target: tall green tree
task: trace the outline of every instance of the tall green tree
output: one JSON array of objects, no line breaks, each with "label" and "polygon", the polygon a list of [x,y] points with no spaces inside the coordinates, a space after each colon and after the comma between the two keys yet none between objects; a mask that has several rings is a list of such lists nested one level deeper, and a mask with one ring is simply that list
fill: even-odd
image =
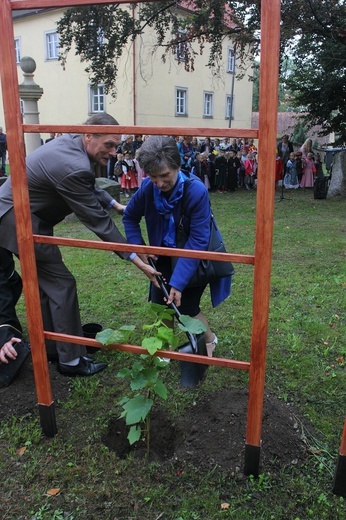
[{"label": "tall green tree", "polygon": [[[229,0],[185,0],[176,2],[167,1],[151,3],[137,4],[135,17],[130,10],[116,5],[78,7],[66,10],[58,25],[62,50],[61,59],[64,66],[73,42],[76,47],[76,53],[86,64],[86,69],[93,83],[104,82],[107,91],[115,95],[118,62],[127,43],[142,35],[147,28],[151,28],[156,37],[153,51],[161,52],[161,57],[164,61],[179,48],[178,55],[186,70],[193,72],[196,56],[204,52],[206,44],[210,45],[208,64],[214,75],[222,74],[222,42],[226,39],[231,39],[237,53],[237,71],[241,75],[248,63],[247,59],[260,56],[260,14],[261,0],[244,0],[240,2]],[[298,111],[308,111],[305,121],[307,126],[322,125],[322,136],[335,131],[338,142],[346,142],[345,116],[346,62],[346,9],[344,0],[281,0],[281,36],[280,51],[283,86],[294,93],[294,99],[290,99]],[[289,75],[284,74],[284,65],[289,58],[294,65]]]}]

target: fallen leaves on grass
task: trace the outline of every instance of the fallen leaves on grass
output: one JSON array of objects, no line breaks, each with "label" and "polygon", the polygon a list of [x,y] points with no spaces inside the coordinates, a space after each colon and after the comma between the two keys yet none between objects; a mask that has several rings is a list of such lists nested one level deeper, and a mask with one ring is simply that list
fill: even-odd
[{"label": "fallen leaves on grass", "polygon": [[55,496],[60,492],[60,488],[52,488],[47,491],[47,495],[51,496]]}]

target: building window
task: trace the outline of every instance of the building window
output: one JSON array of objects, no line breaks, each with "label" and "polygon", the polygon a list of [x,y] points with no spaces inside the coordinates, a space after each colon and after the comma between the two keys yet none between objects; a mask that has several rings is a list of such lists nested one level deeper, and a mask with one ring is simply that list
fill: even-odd
[{"label": "building window", "polygon": [[21,45],[20,38],[15,38],[14,41],[15,49],[15,53],[16,63],[18,64],[20,63],[21,55]]},{"label": "building window", "polygon": [[51,32],[49,32],[45,33],[45,38],[46,56],[46,60],[54,60],[58,59],[59,55],[59,38],[58,33],[54,31]]},{"label": "building window", "polygon": [[230,73],[235,73],[235,52],[233,48],[228,47],[227,56],[227,72]]},{"label": "building window", "polygon": [[178,31],[177,39],[179,43],[175,46],[174,55],[175,55],[175,59],[179,61],[180,62],[185,62],[186,60],[186,52],[188,48],[188,42],[184,41],[180,41],[180,40],[184,40],[186,33],[187,32],[182,31]]},{"label": "building window", "polygon": [[176,116],[187,116],[187,89],[181,88],[176,88],[176,92],[175,113]]},{"label": "building window", "polygon": [[209,92],[205,92],[204,95],[204,102],[203,117],[213,117],[213,94]]},{"label": "building window", "polygon": [[225,118],[228,119],[234,119],[234,96],[228,95],[226,97],[226,113]]},{"label": "building window", "polygon": [[105,112],[105,94],[104,85],[99,84],[101,85],[93,86],[89,86],[89,113],[101,113]]}]

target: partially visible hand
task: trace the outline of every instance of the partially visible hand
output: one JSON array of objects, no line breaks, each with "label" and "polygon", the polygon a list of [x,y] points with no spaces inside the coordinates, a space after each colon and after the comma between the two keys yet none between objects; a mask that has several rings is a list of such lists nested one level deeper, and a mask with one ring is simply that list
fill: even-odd
[{"label": "partially visible hand", "polygon": [[149,279],[151,283],[152,283],[158,288],[160,288],[160,286],[157,280],[156,276],[160,276],[162,273],[158,271],[152,267],[148,264],[143,263],[143,267],[140,267],[140,268],[143,272]]},{"label": "partially visible hand", "polygon": [[143,262],[146,264],[149,264],[148,259],[148,258],[152,258],[156,263],[157,257],[157,256],[150,254],[141,254],[137,253],[137,254],[142,261]]},{"label": "partially visible hand", "polygon": [[17,356],[17,353],[13,346],[12,347],[13,343],[17,343],[21,342],[21,339],[13,337],[0,348],[0,361],[7,364],[9,362],[8,359],[15,360]]},{"label": "partially visible hand", "polygon": [[181,298],[182,292],[177,289],[173,287],[171,287],[169,297],[166,303],[168,305],[173,302],[178,308],[181,304]]},{"label": "partially visible hand", "polygon": [[116,210],[117,213],[121,215],[123,214],[126,207],[126,205],[122,205],[116,201],[115,202],[113,205],[113,209]]},{"label": "partially visible hand", "polygon": [[133,262],[149,279],[157,288],[160,288],[159,284],[157,280],[156,276],[161,275],[161,272],[158,271],[147,263],[147,256],[153,256],[151,255],[144,255],[145,257],[145,262],[141,259],[143,255],[139,256],[138,254],[133,260]]}]

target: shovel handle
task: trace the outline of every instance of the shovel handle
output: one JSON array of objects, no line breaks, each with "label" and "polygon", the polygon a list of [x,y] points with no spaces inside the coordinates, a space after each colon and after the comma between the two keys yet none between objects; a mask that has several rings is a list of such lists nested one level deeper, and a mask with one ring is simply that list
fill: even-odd
[{"label": "shovel handle", "polygon": [[[169,293],[166,285],[164,281],[162,276],[156,274],[156,278],[160,286],[160,288],[163,292],[165,297],[168,299],[169,297]],[[178,319],[182,316],[176,305],[175,305],[173,301],[170,305],[174,311]],[[156,270],[156,266],[154,260],[150,257],[148,257],[148,260],[151,266]]]},{"label": "shovel handle", "polygon": [[[156,278],[162,291],[163,291],[164,295],[168,300],[169,297],[169,293],[166,285],[164,281],[162,276],[156,274]],[[187,331],[185,332],[191,344],[192,348],[195,354],[197,351],[197,342],[196,337],[192,334]],[[181,321],[180,320],[181,314],[174,302],[172,302],[169,304],[174,311],[178,320],[179,320],[182,325],[183,325]],[[155,269],[156,269],[156,265],[154,261],[151,257],[148,257],[148,261],[151,266]]]}]

